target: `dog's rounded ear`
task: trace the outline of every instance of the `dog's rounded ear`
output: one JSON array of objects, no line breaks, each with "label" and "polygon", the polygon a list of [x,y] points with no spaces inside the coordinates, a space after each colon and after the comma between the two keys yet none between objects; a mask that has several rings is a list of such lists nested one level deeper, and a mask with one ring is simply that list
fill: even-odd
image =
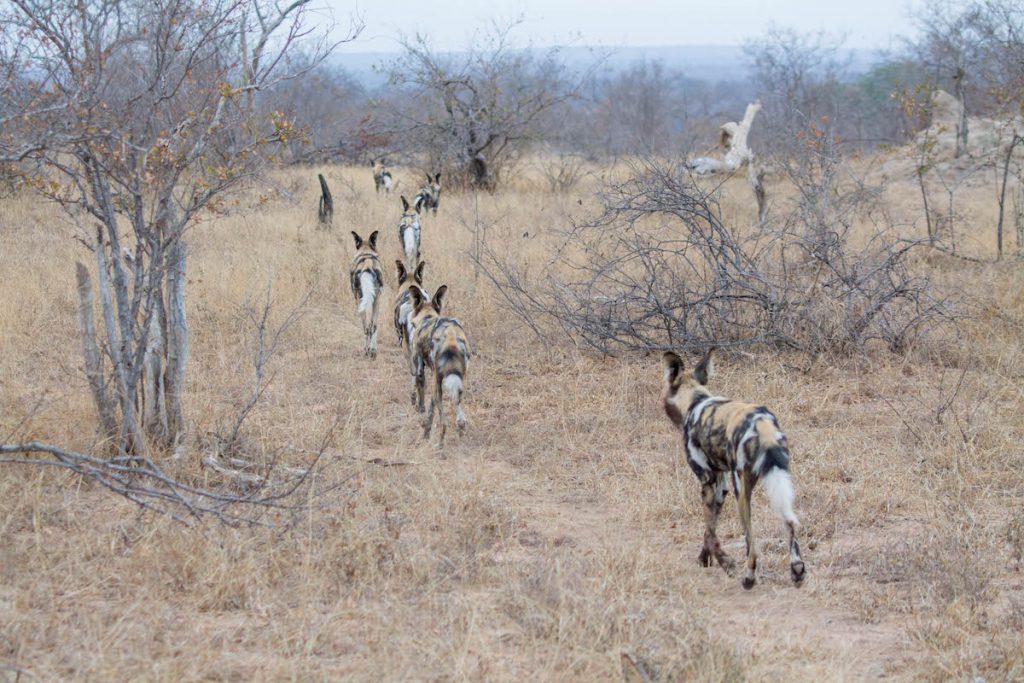
[{"label": "dog's rounded ear", "polygon": [[396,262],[398,277],[398,283],[399,285],[403,284],[406,279],[408,274],[404,265],[402,261],[396,259],[395,264]]},{"label": "dog's rounded ear", "polygon": [[438,173],[436,173],[434,180],[435,183],[440,184],[441,174],[439,171]]},{"label": "dog's rounded ear", "polygon": [[354,231],[350,231],[354,239],[356,249],[360,249],[363,243],[363,239]]},{"label": "dog's rounded ear", "polygon": [[368,240],[368,243],[371,250],[376,251],[377,237],[378,239],[379,231],[374,230],[376,231],[372,232]]},{"label": "dog's rounded ear", "polygon": [[436,291],[432,300],[432,305],[436,312],[440,314],[442,309],[447,290],[447,285],[441,285]]},{"label": "dog's rounded ear", "polygon": [[421,285],[423,284],[424,274],[425,261],[421,261],[417,267],[414,274],[414,278],[417,283]]},{"label": "dog's rounded ear", "polygon": [[428,172],[425,172],[426,177],[429,183],[433,182],[433,180],[431,176]]},{"label": "dog's rounded ear", "polygon": [[418,287],[414,286],[410,288],[410,294],[412,306],[414,311],[418,310],[425,301],[422,290]]},{"label": "dog's rounded ear", "polygon": [[408,211],[410,207],[409,203],[403,194],[400,198],[402,203],[403,208],[403,212],[408,212]]},{"label": "dog's rounded ear", "polygon": [[715,347],[710,347],[702,359],[694,369],[694,379],[702,385],[706,386],[709,380],[714,373],[714,365],[712,356],[716,349]]},{"label": "dog's rounded ear", "polygon": [[672,387],[678,386],[684,367],[682,358],[676,353],[670,351],[663,354],[663,361],[665,369],[665,380],[668,385]]}]

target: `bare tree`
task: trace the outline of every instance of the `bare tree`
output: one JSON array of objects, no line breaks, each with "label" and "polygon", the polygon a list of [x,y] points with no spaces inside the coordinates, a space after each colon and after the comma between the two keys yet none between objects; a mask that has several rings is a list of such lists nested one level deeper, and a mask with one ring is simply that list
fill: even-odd
[{"label": "bare tree", "polygon": [[604,86],[601,98],[596,104],[605,120],[606,149],[613,154],[631,153],[653,154],[680,146],[680,138],[687,116],[682,74],[666,67],[661,61],[641,61],[627,67],[609,79]]},{"label": "bare tree", "polygon": [[373,110],[366,88],[352,75],[333,60],[317,63],[317,55],[301,53],[288,61],[287,69],[299,71],[312,67],[303,77],[278,82],[257,97],[256,106],[261,115],[268,117],[275,112],[281,112],[303,132],[308,144],[289,146],[284,152],[284,157],[295,164],[335,159],[360,160],[373,153],[372,140],[366,138],[361,132],[367,118]]},{"label": "bare tree", "polygon": [[983,77],[988,87],[986,91],[995,103],[999,117],[1009,121],[1000,126],[1001,137],[1009,138],[1003,157],[999,161],[999,209],[996,229],[997,237],[997,258],[1002,259],[1004,248],[1004,226],[1007,204],[1007,192],[1011,168],[1015,166],[1015,174],[1018,184],[1024,183],[1022,168],[1024,164],[1015,153],[1024,143],[1024,127],[1016,122],[1024,120],[1024,5],[1008,0],[984,0],[975,16],[976,30],[981,39],[981,46]]},{"label": "bare tree", "polygon": [[[44,0],[8,0],[0,8],[0,162],[15,162],[38,193],[60,204],[79,230],[78,238],[94,253],[96,286],[102,316],[103,352],[112,362],[106,382],[94,395],[100,415],[117,414],[119,422],[115,445],[120,456],[149,454],[153,443],[173,446],[181,442],[186,428],[182,396],[189,353],[189,332],[186,316],[187,228],[203,210],[217,209],[217,197],[260,169],[265,145],[286,144],[299,133],[282,115],[264,121],[254,115],[253,94],[296,73],[282,69],[283,57],[311,32],[303,24],[308,0],[279,4],[265,0],[87,0],[75,4]],[[88,367],[93,331],[83,324]],[[322,58],[332,46],[319,39],[312,50]]]},{"label": "bare tree", "polygon": [[981,47],[982,39],[979,33],[980,4],[973,2],[965,4],[946,0],[929,0],[915,16],[921,37],[912,45],[912,51],[929,72],[935,84],[950,89],[960,105],[960,114],[956,132],[955,157],[959,157],[966,152],[969,135],[968,124],[969,105],[975,81],[980,82],[982,55]]},{"label": "bare tree", "polygon": [[543,115],[575,97],[579,82],[562,62],[557,48],[541,52],[528,48],[517,48],[512,41],[512,33],[523,22],[519,19],[506,25],[493,24],[490,29],[481,33],[466,52],[444,53],[434,50],[426,37],[418,35],[400,40],[404,54],[389,67],[390,83],[401,88],[401,94],[393,99],[393,132],[407,147],[428,153],[430,170],[444,169],[446,182],[484,188],[493,187],[503,169],[526,144],[539,139]]},{"label": "bare tree", "polygon": [[1019,107],[1024,89],[1024,6],[1014,0],[982,0],[975,20],[977,33],[981,39],[982,75],[987,86],[986,91],[999,107],[1008,103]]},{"label": "bare tree", "polygon": [[803,34],[787,29],[772,28],[764,35],[747,43],[745,51],[751,64],[753,84],[764,105],[763,121],[759,125],[764,132],[760,137],[762,147],[770,155],[800,155],[809,127],[834,129],[838,118],[847,63],[840,57],[841,39],[828,37],[824,34]]}]

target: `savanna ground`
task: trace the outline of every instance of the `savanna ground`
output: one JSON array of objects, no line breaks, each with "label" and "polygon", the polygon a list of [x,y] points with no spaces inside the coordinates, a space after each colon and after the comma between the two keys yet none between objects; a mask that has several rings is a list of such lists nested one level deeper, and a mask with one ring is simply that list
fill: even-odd
[{"label": "savanna ground", "polygon": [[[502,307],[500,296],[467,256],[476,222],[489,225],[488,244],[542,267],[558,243],[553,228],[595,209],[592,180],[569,192],[550,192],[528,175],[493,195],[445,192],[437,216],[424,216],[423,247],[428,288],[449,284],[448,312],[463,320],[474,348],[465,405],[470,427],[461,439],[451,431],[443,454],[423,440],[406,367],[390,329],[400,192],[413,195],[419,173],[398,168],[399,189],[389,198],[375,195],[368,168],[325,168],[337,203],[333,231],[316,229],[314,169],[281,171],[192,228],[189,302],[192,348],[187,404],[194,440],[166,467],[180,476],[219,484],[199,462],[205,436],[231,423],[250,391],[253,337],[239,307],[263,297],[270,277],[277,321],[312,291],[304,313],[270,364],[275,378],[244,429],[247,451],[301,464],[328,434],[324,478],[339,486],[285,526],[232,528],[212,522],[191,527],[145,512],[83,480],[57,471],[7,464],[0,472],[0,678],[108,680],[614,680],[623,678],[625,653],[659,680],[1024,680],[1024,585],[1020,558],[1024,537],[1024,269],[1019,261],[978,263],[922,252],[913,265],[960,292],[970,315],[940,343],[922,343],[901,356],[873,348],[849,357],[819,357],[761,349],[722,357],[712,386],[719,394],[763,402],[777,413],[790,438],[808,580],[800,590],[790,584],[781,526],[756,492],[754,530],[763,546],[757,587],[747,592],[720,570],[696,566],[703,530],[697,485],[658,401],[662,373],[659,354],[601,358],[563,343],[543,343]],[[24,193],[0,204],[0,433],[6,440],[35,438],[88,451],[96,431],[77,336],[73,261],[91,262],[71,226],[54,208]],[[350,228],[364,235],[378,228],[386,278],[379,358],[367,360],[346,276],[353,251]],[[961,196],[965,248],[991,255],[992,187],[979,187]],[[914,234],[923,233],[914,185],[900,181],[887,187],[892,216]],[[750,222],[745,183],[735,179],[724,190],[725,221]],[[719,529],[734,558],[744,549],[731,496]]]}]

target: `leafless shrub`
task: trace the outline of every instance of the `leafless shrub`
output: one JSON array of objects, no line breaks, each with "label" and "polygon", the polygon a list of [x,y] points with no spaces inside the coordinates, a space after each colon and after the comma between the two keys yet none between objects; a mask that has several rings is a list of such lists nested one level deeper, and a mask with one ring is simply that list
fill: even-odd
[{"label": "leafless shrub", "polygon": [[543,158],[537,162],[537,168],[548,184],[548,189],[552,192],[566,192],[571,190],[587,175],[585,159],[581,156],[573,154],[563,154]]},{"label": "leafless shrub", "polygon": [[301,317],[312,293],[308,292],[302,300],[287,313],[282,321],[276,326],[270,321],[273,307],[273,292],[272,279],[268,279],[264,300],[260,304],[247,300],[241,307],[240,314],[251,330],[252,340],[255,347],[253,351],[253,383],[248,396],[226,432],[215,435],[218,455],[235,455],[239,447],[240,430],[246,419],[257,405],[274,378],[275,373],[267,374],[268,365],[279,349],[283,338]]},{"label": "leafless shrub", "polygon": [[472,240],[469,255],[474,264],[474,280],[478,279],[480,274],[480,260],[486,248],[488,237],[488,232],[495,228],[497,224],[495,221],[484,221],[479,210],[479,196],[473,195],[473,212],[472,217],[460,212],[458,219],[460,223],[472,236]]},{"label": "leafless shrub", "polygon": [[649,161],[635,167],[630,179],[609,185],[601,195],[605,209],[597,218],[577,224],[564,233],[564,246],[544,273],[533,276],[504,256],[485,249],[481,265],[511,309],[541,335],[543,321],[552,322],[576,342],[608,354],[618,349],[650,350],[687,346],[769,344],[815,353],[861,351],[865,343],[877,339],[898,352],[920,334],[953,316],[951,306],[927,279],[911,274],[906,259],[919,242],[900,239],[885,225],[873,224],[865,237],[852,234],[855,222],[878,218],[877,189],[857,183],[840,183],[837,164],[817,160],[790,171],[799,193],[793,209],[784,219],[744,230],[725,225],[719,203],[719,188],[702,189],[681,166]]}]

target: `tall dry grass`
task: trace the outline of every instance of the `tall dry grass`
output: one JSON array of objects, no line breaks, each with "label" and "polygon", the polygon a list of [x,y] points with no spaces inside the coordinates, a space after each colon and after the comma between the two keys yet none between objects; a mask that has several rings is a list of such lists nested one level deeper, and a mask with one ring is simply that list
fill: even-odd
[{"label": "tall dry grass", "polygon": [[[428,288],[449,284],[449,312],[464,321],[473,349],[466,401],[469,430],[440,453],[424,441],[409,399],[410,379],[389,327],[399,199],[375,196],[369,169],[327,168],[336,204],[335,229],[315,229],[315,170],[287,170],[229,200],[226,213],[192,227],[189,313],[193,335],[187,406],[195,440],[177,468],[193,477],[211,476],[198,463],[203,436],[230,424],[250,389],[252,337],[238,310],[272,284],[277,320],[312,291],[308,308],[271,364],[275,379],[244,429],[247,452],[255,457],[286,446],[297,461],[341,417],[327,452],[330,465],[351,472],[346,484],[287,530],[181,525],[142,512],[73,476],[6,465],[0,473],[0,677],[54,679],[614,680],[623,676],[622,653],[629,653],[659,680],[858,680],[883,676],[900,680],[1012,680],[1024,677],[1021,544],[1024,275],[1018,263],[976,264],[934,254],[914,264],[964,293],[973,315],[956,330],[956,342],[897,356],[873,350],[852,358],[809,359],[769,351],[723,359],[715,391],[771,405],[790,436],[809,579],[800,591],[789,586],[781,529],[758,493],[753,524],[763,548],[759,585],[749,593],[719,571],[695,566],[703,529],[696,485],[657,401],[661,371],[656,357],[598,358],[559,343],[543,343],[502,308],[499,294],[471,267],[472,225],[487,225],[490,244],[540,269],[557,246],[556,227],[594,208],[592,184],[552,194],[541,177],[526,176],[494,195],[443,194],[439,215],[424,217],[423,246]],[[43,439],[86,450],[94,439],[93,413],[80,367],[74,312],[73,260],[88,257],[59,213],[28,195],[2,200],[0,258],[5,278],[0,304],[0,434]],[[379,230],[387,278],[380,356],[367,361],[346,277],[353,249],[349,230]],[[915,231],[912,185],[888,187],[893,214]],[[749,220],[746,187],[740,180],[724,189],[726,220]],[[728,501],[721,534],[733,556],[743,552],[735,506]],[[962,199],[973,215],[988,216],[992,193],[981,190]],[[399,173],[399,192],[414,193],[417,173]],[[402,468],[366,464],[372,458],[412,461]]]}]

